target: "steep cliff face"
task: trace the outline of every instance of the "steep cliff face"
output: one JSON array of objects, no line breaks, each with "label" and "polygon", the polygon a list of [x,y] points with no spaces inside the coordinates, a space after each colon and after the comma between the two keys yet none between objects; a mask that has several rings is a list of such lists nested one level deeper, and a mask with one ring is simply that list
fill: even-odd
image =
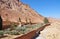
[{"label": "steep cliff face", "polygon": [[3,21],[7,21],[7,20],[11,22],[19,22],[19,21],[23,23],[31,23],[29,22],[34,23],[42,23],[43,21],[43,19],[44,17],[40,15],[35,11],[26,4],[24,4],[18,0],[0,0],[0,13],[3,20]]}]

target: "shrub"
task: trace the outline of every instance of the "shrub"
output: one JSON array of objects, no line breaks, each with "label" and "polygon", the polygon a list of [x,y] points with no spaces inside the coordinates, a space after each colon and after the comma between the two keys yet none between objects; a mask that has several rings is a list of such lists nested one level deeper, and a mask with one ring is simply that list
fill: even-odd
[{"label": "shrub", "polygon": [[19,31],[25,31],[26,29],[26,27],[24,26],[22,27],[17,27],[16,30]]},{"label": "shrub", "polygon": [[13,31],[6,31],[3,33],[8,34],[15,35],[19,35],[19,32],[15,30],[11,30]]},{"label": "shrub", "polygon": [[13,30],[9,33],[12,35],[19,35],[21,33],[17,32],[19,31]]},{"label": "shrub", "polygon": [[10,26],[11,30],[14,30],[17,26],[17,24],[13,23],[9,24],[12,26]]},{"label": "shrub", "polygon": [[24,34],[27,28],[24,26],[22,27],[18,27],[14,30],[21,32],[21,34]]},{"label": "shrub", "polygon": [[5,31],[4,34],[10,34],[11,31]]},{"label": "shrub", "polygon": [[45,25],[46,24],[50,22],[48,20],[45,16],[44,21]]},{"label": "shrub", "polygon": [[8,28],[4,30],[4,34],[9,34],[11,29],[9,28]]},{"label": "shrub", "polygon": [[2,35],[3,37],[4,33],[1,29],[0,34],[1,37]]}]

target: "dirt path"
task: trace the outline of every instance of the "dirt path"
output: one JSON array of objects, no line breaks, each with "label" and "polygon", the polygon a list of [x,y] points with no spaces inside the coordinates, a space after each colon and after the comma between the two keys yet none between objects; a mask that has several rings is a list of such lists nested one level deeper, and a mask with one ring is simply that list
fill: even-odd
[{"label": "dirt path", "polygon": [[40,37],[37,38],[40,38],[41,37],[45,39],[60,39],[60,23],[56,22],[54,23],[53,23],[49,26],[44,29],[45,30],[41,31]]}]

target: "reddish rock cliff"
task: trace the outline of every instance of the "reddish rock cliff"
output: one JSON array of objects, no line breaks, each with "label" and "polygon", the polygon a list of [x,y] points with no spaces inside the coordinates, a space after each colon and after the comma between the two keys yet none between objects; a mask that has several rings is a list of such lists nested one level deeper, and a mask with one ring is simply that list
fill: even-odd
[{"label": "reddish rock cliff", "polygon": [[43,21],[43,19],[44,17],[40,15],[35,11],[31,8],[30,9],[29,5],[24,4],[18,0],[0,0],[0,13],[3,20],[3,21],[16,22],[18,23],[20,21],[23,23],[31,23],[29,22],[34,23],[42,23]]}]

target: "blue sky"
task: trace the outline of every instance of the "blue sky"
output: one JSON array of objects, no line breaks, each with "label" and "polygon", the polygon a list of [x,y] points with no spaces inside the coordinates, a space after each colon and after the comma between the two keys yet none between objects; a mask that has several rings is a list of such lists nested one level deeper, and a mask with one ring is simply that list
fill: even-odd
[{"label": "blue sky", "polygon": [[60,18],[60,0],[20,0],[24,3],[27,4],[36,11],[40,14],[46,17],[51,17],[56,18]]}]

